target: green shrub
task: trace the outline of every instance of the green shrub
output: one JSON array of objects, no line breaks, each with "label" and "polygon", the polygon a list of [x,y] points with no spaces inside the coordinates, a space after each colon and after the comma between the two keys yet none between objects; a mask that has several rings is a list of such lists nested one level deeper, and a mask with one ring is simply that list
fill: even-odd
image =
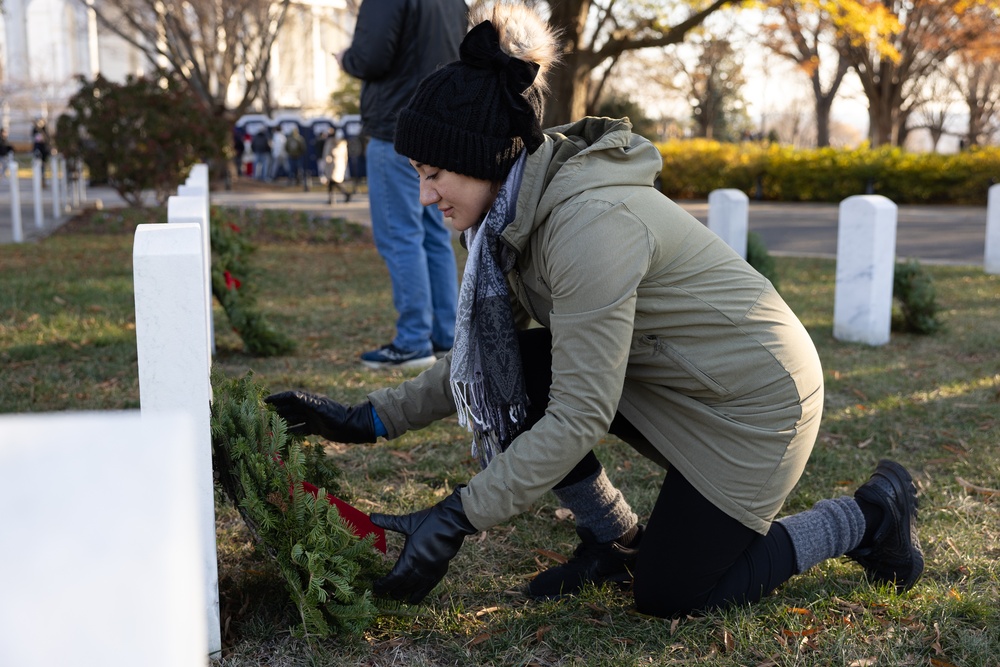
[{"label": "green shrub", "polygon": [[955,154],[909,153],[893,147],[844,149],[829,148],[803,149],[750,142],[734,144],[695,139],[666,142],[659,146],[663,159],[662,190],[667,196],[677,199],[706,198],[711,191],[722,188],[737,188],[751,196],[772,200],[838,202],[850,196],[862,194],[881,194],[898,204],[923,203],[984,205],[990,185],[1000,179],[1000,147],[978,148]]},{"label": "green shrub", "polygon": [[751,266],[772,283],[776,290],[778,289],[778,281],[775,262],[759,234],[755,232],[748,233],[747,254],[746,260]]},{"label": "green shrub", "polygon": [[195,163],[223,153],[227,144],[227,125],[202,104],[175,76],[159,73],[155,77],[145,78],[128,77],[124,84],[117,84],[100,76],[89,82],[80,76],[81,89],[68,101],[68,110],[57,119],[55,145],[68,159],[82,158],[92,173],[105,175],[108,183],[132,206],[144,206],[143,192],[154,191],[158,205],[163,205]]},{"label": "green shrub", "polygon": [[896,263],[893,284],[893,299],[892,330],[920,334],[931,334],[942,328],[937,314],[936,292],[932,276],[924,270],[916,260],[911,260],[905,263]]}]

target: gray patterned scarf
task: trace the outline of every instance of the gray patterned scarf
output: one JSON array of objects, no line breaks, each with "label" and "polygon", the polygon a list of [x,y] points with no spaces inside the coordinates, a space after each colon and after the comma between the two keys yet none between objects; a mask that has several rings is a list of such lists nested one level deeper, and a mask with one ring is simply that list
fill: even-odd
[{"label": "gray patterned scarf", "polygon": [[469,255],[465,267],[459,295],[450,380],[457,408],[459,423],[473,431],[472,452],[484,469],[495,455],[504,450],[519,433],[526,415],[527,402],[518,342],[505,275],[513,266],[513,253],[502,253],[500,235],[515,216],[516,202],[525,163],[523,152],[508,175],[484,220],[464,232]]}]

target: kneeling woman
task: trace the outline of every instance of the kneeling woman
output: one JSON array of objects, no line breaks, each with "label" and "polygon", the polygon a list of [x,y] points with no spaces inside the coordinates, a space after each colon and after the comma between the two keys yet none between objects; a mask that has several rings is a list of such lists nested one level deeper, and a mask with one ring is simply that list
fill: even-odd
[{"label": "kneeling woman", "polygon": [[[544,78],[556,50],[549,27],[524,7],[501,4],[472,28],[461,46],[461,59],[428,76],[398,119],[395,146],[420,174],[422,204],[438,206],[463,235],[470,252],[461,289],[456,344],[451,354],[413,380],[371,393],[368,403],[350,408],[320,397],[287,391],[269,399],[291,423],[347,442],[391,438],[453,414],[470,427],[483,470],[432,508],[404,516],[372,515],[374,523],[408,536],[397,564],[376,586],[376,594],[416,603],[440,581],[466,536],[522,513],[550,489],[576,512],[582,544],[574,561],[541,574],[528,588],[537,598],[572,592],[584,584],[633,575],[637,610],[664,616],[758,599],[792,576],[825,559],[848,553],[875,579],[910,588],[923,569],[914,529],[916,493],[906,469],[886,460],[854,496],[822,501],[805,513],[774,520],[805,467],[817,435],[824,398],[821,365],[808,333],[770,284],[712,232],[652,187],[663,161],[654,145],[631,132],[629,121],[589,118],[542,133],[539,120]],[[610,431],[666,469],[659,496],[644,529],[606,477],[591,449]],[[517,329],[531,318],[542,328]]]}]

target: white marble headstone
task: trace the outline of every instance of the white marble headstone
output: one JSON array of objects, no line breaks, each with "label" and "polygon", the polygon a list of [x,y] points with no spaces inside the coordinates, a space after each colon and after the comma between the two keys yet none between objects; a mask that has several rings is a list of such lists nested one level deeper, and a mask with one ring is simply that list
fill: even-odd
[{"label": "white marble headstone", "polygon": [[191,418],[185,414],[140,415],[139,411],[33,414],[0,416],[0,655],[0,665],[7,667],[191,667],[208,664],[201,539],[196,495],[197,439]]},{"label": "white marble headstone", "polygon": [[169,197],[167,203],[168,223],[186,223],[195,222],[200,225],[203,259],[202,269],[205,278],[206,304],[208,323],[207,333],[210,353],[214,352],[214,329],[212,305],[211,275],[210,205],[207,187],[184,185],[178,188],[178,195]]},{"label": "white marble headstone", "polygon": [[709,194],[708,227],[721,238],[742,257],[746,259],[747,253],[749,199],[745,193],[736,189],[716,189]]},{"label": "white marble headstone", "polygon": [[840,203],[839,213],[833,333],[835,338],[842,341],[881,345],[887,343],[890,337],[897,219],[897,205],[882,195],[860,195],[849,197]]},{"label": "white marble headstone", "polygon": [[984,260],[984,271],[989,274],[1000,274],[1000,184],[993,184],[988,191],[987,220]]},{"label": "white marble headstone", "polygon": [[211,652],[221,650],[215,534],[214,491],[211,456],[210,407],[211,398],[210,359],[207,334],[206,295],[202,265],[201,226],[196,223],[142,224],[136,228],[133,255],[136,331],[140,400],[142,414],[181,410],[192,417],[196,433],[198,473],[196,490],[199,510],[199,523],[204,547],[205,603],[208,608],[208,637]]}]

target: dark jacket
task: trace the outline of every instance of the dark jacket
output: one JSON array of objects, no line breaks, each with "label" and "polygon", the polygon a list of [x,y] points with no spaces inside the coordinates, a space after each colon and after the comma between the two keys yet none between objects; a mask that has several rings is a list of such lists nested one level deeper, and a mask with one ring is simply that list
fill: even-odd
[{"label": "dark jacket", "polygon": [[388,142],[393,140],[396,117],[399,111],[409,100],[421,80],[439,66],[458,60],[460,43],[467,31],[467,8],[464,0],[368,0],[361,5],[352,44],[343,56],[342,65],[346,72],[362,80],[361,111],[365,134]]}]

